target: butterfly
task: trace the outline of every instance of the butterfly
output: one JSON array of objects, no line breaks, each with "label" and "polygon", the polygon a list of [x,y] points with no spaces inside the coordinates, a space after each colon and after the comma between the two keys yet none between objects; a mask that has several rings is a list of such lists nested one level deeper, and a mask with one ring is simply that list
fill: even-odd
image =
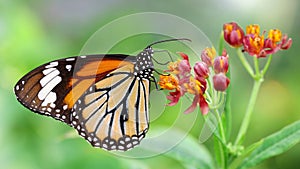
[{"label": "butterfly", "polygon": [[182,40],[189,40],[183,38],[181,39],[168,39],[152,43],[136,56],[131,56],[123,54],[113,54],[93,55],[70,57],[49,62],[36,68],[20,79],[14,87],[14,91],[18,101],[24,106],[36,113],[54,118],[67,124],[77,130],[78,134],[87,140],[92,146],[102,148],[106,150],[117,150],[126,151],[138,145],[145,136],[149,128],[149,102],[150,84],[153,83],[157,86],[156,80],[153,74],[154,66],[152,61],[154,51],[152,45],[164,42]]}]

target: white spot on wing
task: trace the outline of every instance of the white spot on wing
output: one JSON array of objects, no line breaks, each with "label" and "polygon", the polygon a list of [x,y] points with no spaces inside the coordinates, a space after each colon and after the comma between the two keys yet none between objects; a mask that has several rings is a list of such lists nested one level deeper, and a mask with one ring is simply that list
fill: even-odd
[{"label": "white spot on wing", "polygon": [[42,71],[44,75],[46,75],[55,70],[57,69],[55,68],[50,68],[46,69]]},{"label": "white spot on wing", "polygon": [[56,60],[55,62],[52,62],[48,65],[44,67],[46,68],[50,68],[54,67],[58,65],[58,62]]},{"label": "white spot on wing", "polygon": [[66,110],[68,107],[68,105],[64,105],[63,108],[63,110]]},{"label": "white spot on wing", "polygon": [[74,58],[67,58],[66,61],[74,61],[76,59]]},{"label": "white spot on wing", "polygon": [[79,56],[82,58],[86,58],[85,54],[84,56]]},{"label": "white spot on wing", "polygon": [[42,106],[47,106],[50,102],[50,107],[54,108],[55,106],[55,104],[53,104],[56,100],[57,98],[56,93],[52,92],[50,92],[46,97],[44,101],[42,102]]},{"label": "white spot on wing", "polygon": [[38,94],[38,98],[41,100],[44,100],[48,94],[49,93],[50,93],[53,88],[62,81],[62,78],[59,76],[57,76],[54,78],[42,88]]},{"label": "white spot on wing", "polygon": [[[51,101],[50,106],[51,108],[55,108],[56,105],[52,102]],[[54,92],[50,92],[50,94],[52,93]],[[47,98],[47,97],[46,96],[46,98]]]},{"label": "white spot on wing", "polygon": [[72,66],[73,65],[66,65],[66,68],[69,72],[71,70]]},{"label": "white spot on wing", "polygon": [[15,89],[18,90],[19,90],[19,85],[16,85]]},{"label": "white spot on wing", "polygon": [[60,72],[56,69],[57,70],[55,70],[48,74],[40,80],[40,83],[42,87],[43,87],[55,77],[58,75],[59,75]]}]

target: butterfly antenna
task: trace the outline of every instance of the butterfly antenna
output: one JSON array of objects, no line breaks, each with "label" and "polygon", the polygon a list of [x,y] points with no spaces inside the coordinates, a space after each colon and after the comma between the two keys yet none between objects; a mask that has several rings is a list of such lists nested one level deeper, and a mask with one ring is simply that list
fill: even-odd
[{"label": "butterfly antenna", "polygon": [[187,38],[176,38],[172,39],[168,39],[155,42],[147,46],[147,48],[159,43],[161,43],[173,41],[187,41],[191,42],[191,40]]}]

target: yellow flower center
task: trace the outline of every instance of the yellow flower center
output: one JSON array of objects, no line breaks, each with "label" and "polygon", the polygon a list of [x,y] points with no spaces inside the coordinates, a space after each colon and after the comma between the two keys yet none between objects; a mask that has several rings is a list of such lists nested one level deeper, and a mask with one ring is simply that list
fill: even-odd
[{"label": "yellow flower center", "polygon": [[161,88],[164,89],[170,90],[177,89],[179,88],[178,84],[179,84],[177,77],[173,75],[160,75],[160,79],[158,83]]},{"label": "yellow flower center", "polygon": [[205,52],[206,50],[207,55],[211,60],[212,62],[213,60],[214,59],[216,55],[216,51],[213,47],[211,48],[207,47],[206,49],[205,47]]},{"label": "yellow flower center", "polygon": [[196,95],[194,94],[200,94],[202,93],[201,89],[202,83],[201,85],[200,81],[197,80],[192,77],[190,77],[190,79],[189,83],[185,83],[184,86],[187,90],[188,93]]},{"label": "yellow flower center", "polygon": [[226,24],[225,26],[225,30],[228,30],[226,31],[232,32],[233,28],[233,25],[231,24]]},{"label": "yellow flower center", "polygon": [[272,29],[269,31],[268,38],[272,40],[273,43],[276,43],[280,41],[282,37],[282,34],[280,30],[276,29]]},{"label": "yellow flower center", "polygon": [[259,35],[260,33],[260,29],[259,25],[253,24],[252,25],[248,25],[246,28],[246,33],[249,34]]},{"label": "yellow flower center", "polygon": [[179,74],[180,73],[179,70],[178,66],[180,62],[180,60],[179,60],[175,62],[170,62],[168,66],[168,68],[171,72],[175,74]]},{"label": "yellow flower center", "polygon": [[255,52],[257,54],[259,54],[262,49],[264,45],[264,36],[255,35],[254,38],[250,38],[250,44],[252,48]]}]

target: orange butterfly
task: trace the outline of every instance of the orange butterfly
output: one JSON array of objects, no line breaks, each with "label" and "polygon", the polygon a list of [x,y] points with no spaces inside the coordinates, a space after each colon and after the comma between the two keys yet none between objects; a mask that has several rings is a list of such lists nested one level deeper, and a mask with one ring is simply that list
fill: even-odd
[{"label": "orange butterfly", "polygon": [[152,58],[154,52],[151,46],[155,44],[169,41],[184,40],[188,39],[169,39],[152,43],[136,56],[132,56],[120,54],[92,55],[72,57],[53,61],[40,66],[27,74],[19,80],[14,89],[18,101],[31,110],[39,114],[48,116],[61,121],[69,125],[77,130],[79,135],[85,138],[93,147],[100,147],[107,150],[120,150],[125,151],[134,147],[139,144],[147,132],[149,127],[149,101],[150,83],[154,82],[157,87],[155,78],[153,75],[154,68]]}]

